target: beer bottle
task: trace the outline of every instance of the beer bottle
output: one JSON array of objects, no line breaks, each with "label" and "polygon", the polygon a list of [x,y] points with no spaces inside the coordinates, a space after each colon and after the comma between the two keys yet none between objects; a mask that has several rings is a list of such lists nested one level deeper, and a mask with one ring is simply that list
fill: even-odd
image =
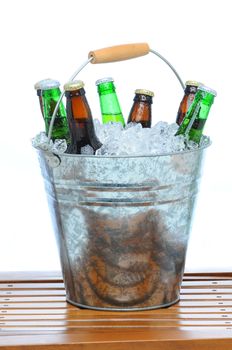
[{"label": "beer bottle", "polygon": [[34,87],[35,88],[37,92],[37,96],[39,97],[39,100],[41,112],[44,118],[43,104],[42,95],[41,85],[46,81],[50,79],[46,79],[41,81],[40,81],[35,84]]},{"label": "beer bottle", "polygon": [[216,91],[208,87],[202,85],[199,86],[193,102],[185,116],[185,117],[178,130],[176,134],[177,135],[181,134],[186,135],[188,139],[193,141],[199,144],[200,142],[204,126],[208,116],[211,107],[214,101],[215,96],[217,95]]},{"label": "beer bottle", "polygon": [[186,81],[186,86],[184,91],[184,95],[179,107],[176,119],[176,123],[179,125],[180,125],[184,118],[188,110],[194,99],[195,93],[196,95],[197,88],[199,85],[199,83],[198,82],[189,80],[190,81]]},{"label": "beer bottle", "polygon": [[140,89],[136,89],[135,92],[134,102],[130,111],[128,119],[127,124],[131,122],[140,123],[141,123],[142,127],[146,128],[150,128],[151,127],[152,117],[152,113],[151,106],[153,102],[152,101],[154,94],[152,91]]},{"label": "beer bottle", "polygon": [[102,114],[102,120],[103,124],[110,122],[119,122],[124,126],[125,124],[116,92],[113,78],[104,78],[96,81],[96,83],[99,95],[101,112]]},{"label": "beer bottle", "polygon": [[68,153],[79,154],[94,154],[96,150],[103,146],[96,136],[92,116],[91,111],[85,95],[84,84],[82,81],[78,80],[76,81],[72,81],[65,84],[64,87],[66,99],[66,105],[67,115],[69,126],[71,138],[71,143],[68,149]]},{"label": "beer bottle", "polygon": [[[59,89],[60,84],[57,80],[45,79],[35,84],[35,88],[39,97],[41,111],[45,122],[45,129],[47,136],[48,134],[51,119],[58,100],[59,100],[61,94],[60,87]],[[53,127],[51,136],[52,140],[59,139],[66,139],[67,143],[70,143],[70,138],[68,125],[65,108],[61,100],[57,113]]]}]

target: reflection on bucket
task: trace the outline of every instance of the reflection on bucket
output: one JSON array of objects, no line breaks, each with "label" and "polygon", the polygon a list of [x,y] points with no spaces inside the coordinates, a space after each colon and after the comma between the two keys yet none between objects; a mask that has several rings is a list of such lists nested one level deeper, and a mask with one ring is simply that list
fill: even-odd
[{"label": "reflection on bucket", "polygon": [[178,301],[192,217],[205,148],[192,151],[158,156],[105,157],[91,156],[80,156],[65,154],[59,155],[59,162],[53,162],[54,154],[38,150],[39,157],[58,245],[68,302],[82,307],[98,309],[123,310],[135,310],[150,309],[168,306]]}]

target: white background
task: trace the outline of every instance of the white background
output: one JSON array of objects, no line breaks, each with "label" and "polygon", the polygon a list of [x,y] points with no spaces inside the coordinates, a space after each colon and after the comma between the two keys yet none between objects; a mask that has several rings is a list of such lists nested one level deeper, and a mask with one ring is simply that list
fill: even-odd
[{"label": "white background", "polygon": [[[0,200],[1,206],[0,233],[0,270],[56,270],[60,267],[42,180],[36,156],[30,144],[30,138],[43,129],[43,122],[40,112],[38,99],[33,86],[36,81],[49,77],[60,80],[62,86],[85,59],[90,50],[126,43],[146,42],[170,61],[178,71],[184,81],[191,79],[198,80],[215,89],[218,93],[205,128],[205,133],[211,137],[213,144],[208,150],[190,239],[186,265],[186,271],[232,271],[231,250],[232,237],[231,220],[232,177],[231,172],[231,146],[230,137],[232,130],[231,101],[232,62],[231,39],[232,31],[230,1],[198,0],[192,1],[172,0],[144,1],[66,0],[14,1],[1,1],[0,9],[1,57],[0,72],[1,106],[1,161]],[[94,84],[96,79],[106,76],[113,76],[124,115],[126,120],[131,106],[135,88],[146,88],[155,91],[153,110],[153,123],[161,119],[173,123],[183,93],[179,84],[174,75],[162,61],[151,54],[134,60],[104,65],[89,65],[78,78],[84,80],[87,95],[94,117],[100,118],[98,98]]]}]

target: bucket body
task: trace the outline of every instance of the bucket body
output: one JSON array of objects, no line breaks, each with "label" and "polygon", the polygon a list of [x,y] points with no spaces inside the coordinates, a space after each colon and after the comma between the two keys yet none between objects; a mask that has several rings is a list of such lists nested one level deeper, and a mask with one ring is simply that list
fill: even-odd
[{"label": "bucket body", "polygon": [[87,156],[64,154],[57,156],[38,149],[39,158],[58,246],[66,291],[67,301],[77,306],[94,309],[115,310],[144,310],[168,306],[178,301],[185,262],[186,253],[194,206],[201,174],[202,164],[205,148],[174,154],[152,156],[109,157],[101,156]]}]

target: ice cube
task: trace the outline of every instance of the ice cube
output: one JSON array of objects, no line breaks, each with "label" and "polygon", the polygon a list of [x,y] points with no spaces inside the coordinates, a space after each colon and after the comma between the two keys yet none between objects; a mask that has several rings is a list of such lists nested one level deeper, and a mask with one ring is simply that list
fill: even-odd
[{"label": "ice cube", "polygon": [[200,142],[200,147],[204,147],[209,145],[211,141],[209,137],[204,135],[202,135]]},{"label": "ice cube", "polygon": [[191,140],[187,140],[186,144],[187,148],[187,149],[192,150],[194,150],[198,148],[200,146],[198,144]]},{"label": "ice cube", "polygon": [[172,136],[174,136],[176,133],[179,127],[178,124],[174,123],[173,123],[169,125],[168,125],[166,129],[166,134]]},{"label": "ice cube", "polygon": [[32,145],[35,147],[45,151],[49,151],[52,152],[56,154],[64,153],[66,151],[67,147],[67,143],[65,139],[57,139],[53,142],[51,139],[49,143],[48,140],[48,138],[45,132],[41,132],[35,136],[32,140]]},{"label": "ice cube", "polygon": [[108,139],[116,139],[120,137],[123,129],[123,127],[121,123],[115,123],[111,122],[106,124],[101,124],[98,119],[94,119],[94,124],[96,135],[101,142],[102,143],[104,144]]},{"label": "ice cube", "polygon": [[48,138],[45,132],[41,132],[35,136],[32,140],[32,145],[37,148],[39,148],[45,151],[51,150],[53,143],[51,139],[49,143],[48,140]]},{"label": "ice cube", "polygon": [[67,149],[67,143],[65,139],[56,139],[54,142],[53,146],[52,147],[52,152],[56,154],[60,154],[64,153]]},{"label": "ice cube", "polygon": [[94,149],[89,145],[85,145],[87,146],[81,147],[81,154],[88,155],[93,155],[94,153]]},{"label": "ice cube", "polygon": [[168,123],[166,122],[160,121],[156,123],[151,129],[151,133],[155,135],[159,135],[163,134],[168,127]]}]

